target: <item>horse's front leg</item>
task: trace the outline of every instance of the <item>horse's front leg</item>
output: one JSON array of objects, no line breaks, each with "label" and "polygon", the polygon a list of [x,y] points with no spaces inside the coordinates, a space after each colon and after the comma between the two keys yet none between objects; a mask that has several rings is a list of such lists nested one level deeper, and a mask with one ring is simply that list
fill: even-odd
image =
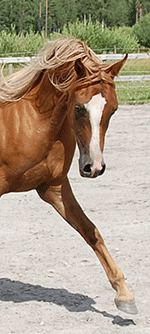
[{"label": "horse's front leg", "polygon": [[134,300],[134,297],[129,290],[125,283],[123,274],[116,264],[106,247],[103,239],[95,225],[88,219],[77,202],[72,192],[68,179],[66,178],[62,185],[56,186],[49,186],[49,187],[44,184],[40,186],[37,190],[41,198],[45,201],[53,205],[53,206],[67,222],[79,232],[86,241],[92,248],[96,254],[104,268],[110,282],[112,286],[117,292],[115,300],[116,306],[121,310],[127,313],[135,314],[137,311]]}]

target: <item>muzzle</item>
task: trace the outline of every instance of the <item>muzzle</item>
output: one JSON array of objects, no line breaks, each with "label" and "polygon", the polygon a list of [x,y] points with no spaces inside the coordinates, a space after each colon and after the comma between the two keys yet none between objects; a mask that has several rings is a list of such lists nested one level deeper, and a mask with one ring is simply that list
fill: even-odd
[{"label": "muzzle", "polygon": [[79,162],[80,170],[80,174],[82,177],[95,178],[98,176],[103,174],[105,170],[106,166],[104,162],[102,162],[101,166],[98,168],[94,166],[96,164],[88,163],[87,163],[83,166],[80,165],[80,160]]}]

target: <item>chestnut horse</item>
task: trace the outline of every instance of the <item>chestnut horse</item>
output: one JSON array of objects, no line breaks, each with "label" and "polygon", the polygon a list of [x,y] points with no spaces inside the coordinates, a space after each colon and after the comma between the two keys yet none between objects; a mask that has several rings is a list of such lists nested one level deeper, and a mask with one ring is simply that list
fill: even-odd
[{"label": "chestnut horse", "polygon": [[79,163],[80,174],[84,177],[94,178],[103,173],[105,169],[103,154],[105,134],[109,123],[110,118],[118,106],[115,90],[114,78],[122,67],[127,57],[112,65],[102,64],[94,52],[84,43],[74,38],[66,38],[49,42],[47,47],[28,65],[18,72],[1,79],[0,86],[0,195],[11,192],[28,191],[35,188],[42,199],[52,205],[65,220],[80,233],[85,240],[93,249],[104,268],[112,286],[116,291],[115,303],[119,309],[128,313],[137,313],[133,296],[124,281],[124,276],[112,258],[105,245],[103,239],[95,225],[91,222],[83,212],[72,192],[67,176],[73,158],[76,142],[78,145],[80,154]]}]

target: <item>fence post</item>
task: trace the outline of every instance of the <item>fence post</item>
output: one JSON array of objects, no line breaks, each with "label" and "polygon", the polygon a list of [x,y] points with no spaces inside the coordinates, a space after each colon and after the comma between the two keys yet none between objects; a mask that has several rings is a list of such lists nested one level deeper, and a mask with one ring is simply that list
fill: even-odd
[{"label": "fence post", "polygon": [[9,74],[10,76],[13,72],[13,64],[9,64]]},{"label": "fence post", "polygon": [[118,53],[117,52],[117,49],[115,44],[114,46],[114,54]]}]

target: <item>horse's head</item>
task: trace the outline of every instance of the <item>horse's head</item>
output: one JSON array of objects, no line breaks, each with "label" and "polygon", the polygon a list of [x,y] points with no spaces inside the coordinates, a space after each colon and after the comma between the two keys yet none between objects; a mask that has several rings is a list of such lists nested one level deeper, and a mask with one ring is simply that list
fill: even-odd
[{"label": "horse's head", "polygon": [[[105,170],[105,165],[103,155],[105,135],[107,129],[109,124],[109,120],[118,107],[118,103],[115,90],[114,78],[118,73],[127,58],[127,55],[124,59],[108,67],[104,67],[103,74],[100,70],[100,75],[97,81],[81,89],[76,91],[75,96],[75,109],[73,127],[75,134],[80,153],[79,164],[80,172],[81,176],[93,178],[98,176],[102,174]],[[84,68],[83,68],[81,72],[81,61],[79,65],[80,71],[80,75]],[[77,72],[79,68],[76,66]]]}]

